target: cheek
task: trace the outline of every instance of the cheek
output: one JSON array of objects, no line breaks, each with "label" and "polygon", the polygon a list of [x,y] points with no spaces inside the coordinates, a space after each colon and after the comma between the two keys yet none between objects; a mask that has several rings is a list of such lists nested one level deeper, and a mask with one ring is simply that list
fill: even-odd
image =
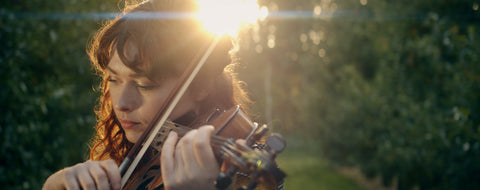
[{"label": "cheek", "polygon": [[[162,94],[158,94],[155,98],[149,98],[145,103],[145,107],[143,110],[143,114],[141,115],[144,115],[146,120],[151,122],[154,118],[156,114],[160,111],[160,108],[166,100],[168,93],[160,93]],[[195,103],[191,97],[186,94],[184,97],[182,97],[175,107],[171,113],[169,117],[169,120],[175,120],[188,112],[193,110],[194,112],[195,104]]]},{"label": "cheek", "polygon": [[155,116],[166,99],[166,97],[168,93],[162,91],[158,91],[158,92],[149,93],[149,94],[144,96],[144,100],[142,108],[140,112],[140,116],[141,114],[146,122],[147,121],[150,122]]},{"label": "cheek", "polygon": [[118,101],[119,95],[118,88],[114,87],[111,85],[109,85],[108,90],[110,98],[111,104],[113,106],[114,110],[117,109],[117,104],[116,104]]},{"label": "cheek", "polygon": [[171,117],[169,117],[173,120],[174,120],[185,114],[190,111],[195,111],[196,103],[191,97],[189,94],[185,94],[177,105],[173,111]]},{"label": "cheek", "polygon": [[118,96],[118,94],[115,89],[116,88],[112,88],[111,85],[108,89],[109,95],[110,95],[110,99],[113,105],[117,100]]}]

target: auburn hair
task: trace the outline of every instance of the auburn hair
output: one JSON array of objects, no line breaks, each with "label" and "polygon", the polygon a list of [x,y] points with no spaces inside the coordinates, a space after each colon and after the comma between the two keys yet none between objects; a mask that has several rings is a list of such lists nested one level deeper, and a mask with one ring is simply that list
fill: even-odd
[{"label": "auburn hair", "polygon": [[[107,67],[114,52],[117,52],[123,63],[132,70],[136,70],[140,64],[147,64],[149,75],[154,76],[170,76],[179,77],[189,64],[199,52],[203,52],[205,48],[214,37],[204,31],[199,23],[189,16],[198,8],[194,0],[150,0],[145,2],[127,5],[120,16],[104,24],[95,35],[87,48],[87,52],[94,67],[102,79],[99,88],[101,95],[95,108],[97,118],[96,131],[91,141],[90,160],[97,160],[113,159],[119,164],[133,146],[127,139],[114,112],[109,91],[108,75],[106,73]],[[237,61],[234,55],[238,48],[232,48],[232,39],[223,37],[190,87],[193,92],[200,89],[207,88],[209,96],[199,103],[200,112],[206,112],[214,108],[227,109],[235,105],[240,105],[244,108],[250,101],[242,88],[243,83],[237,80],[233,71]],[[135,44],[140,52],[133,60],[126,59],[124,48],[127,42]]]}]

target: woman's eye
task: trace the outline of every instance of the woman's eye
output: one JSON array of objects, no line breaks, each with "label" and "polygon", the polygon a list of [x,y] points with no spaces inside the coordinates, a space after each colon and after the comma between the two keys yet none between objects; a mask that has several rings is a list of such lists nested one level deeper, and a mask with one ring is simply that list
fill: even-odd
[{"label": "woman's eye", "polygon": [[157,85],[137,85],[138,88],[145,90],[151,90],[156,88],[157,87],[159,86]]}]

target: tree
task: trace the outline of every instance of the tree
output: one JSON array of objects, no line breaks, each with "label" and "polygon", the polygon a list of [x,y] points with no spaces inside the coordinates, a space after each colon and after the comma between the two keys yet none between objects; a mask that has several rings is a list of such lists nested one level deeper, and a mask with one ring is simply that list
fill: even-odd
[{"label": "tree", "polygon": [[0,124],[1,147],[0,152],[1,171],[0,183],[3,188],[12,189],[40,189],[45,179],[54,172],[62,168],[84,160],[86,156],[88,138],[92,134],[95,120],[93,109],[97,95],[92,89],[96,87],[96,78],[85,53],[85,47],[89,38],[98,26],[99,20],[86,19],[89,12],[107,11],[104,7],[116,8],[114,2],[82,2],[65,0],[47,4],[43,1],[34,0],[30,1],[16,1],[8,0],[0,2],[0,47],[0,77],[2,89],[0,93],[0,102],[2,109]]},{"label": "tree", "polygon": [[[480,85],[479,44],[479,32],[477,24],[479,19],[479,2],[463,1],[381,1],[326,1],[263,1],[271,10],[290,11],[307,11],[308,16],[285,19],[270,19],[257,31],[252,30],[249,36],[259,35],[260,40],[251,39],[244,41],[244,60],[253,71],[266,70],[268,64],[272,65],[272,81],[274,118],[282,118],[274,122],[277,128],[300,136],[320,139],[323,153],[334,163],[359,167],[368,177],[381,176],[387,185],[397,179],[398,189],[409,189],[416,186],[422,189],[478,189],[480,185],[480,156],[479,89]],[[276,45],[270,49],[268,43],[273,37]],[[264,91],[261,84],[252,88],[259,92]],[[259,49],[257,56],[248,52]],[[261,77],[261,73],[254,76],[255,81]]]}]

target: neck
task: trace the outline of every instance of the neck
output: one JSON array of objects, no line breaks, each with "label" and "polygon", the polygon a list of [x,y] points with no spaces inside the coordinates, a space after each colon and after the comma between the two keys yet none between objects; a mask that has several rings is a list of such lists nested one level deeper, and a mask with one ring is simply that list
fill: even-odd
[{"label": "neck", "polygon": [[194,111],[190,111],[188,112],[175,120],[172,122],[185,126],[190,126],[192,123],[198,116]]}]

